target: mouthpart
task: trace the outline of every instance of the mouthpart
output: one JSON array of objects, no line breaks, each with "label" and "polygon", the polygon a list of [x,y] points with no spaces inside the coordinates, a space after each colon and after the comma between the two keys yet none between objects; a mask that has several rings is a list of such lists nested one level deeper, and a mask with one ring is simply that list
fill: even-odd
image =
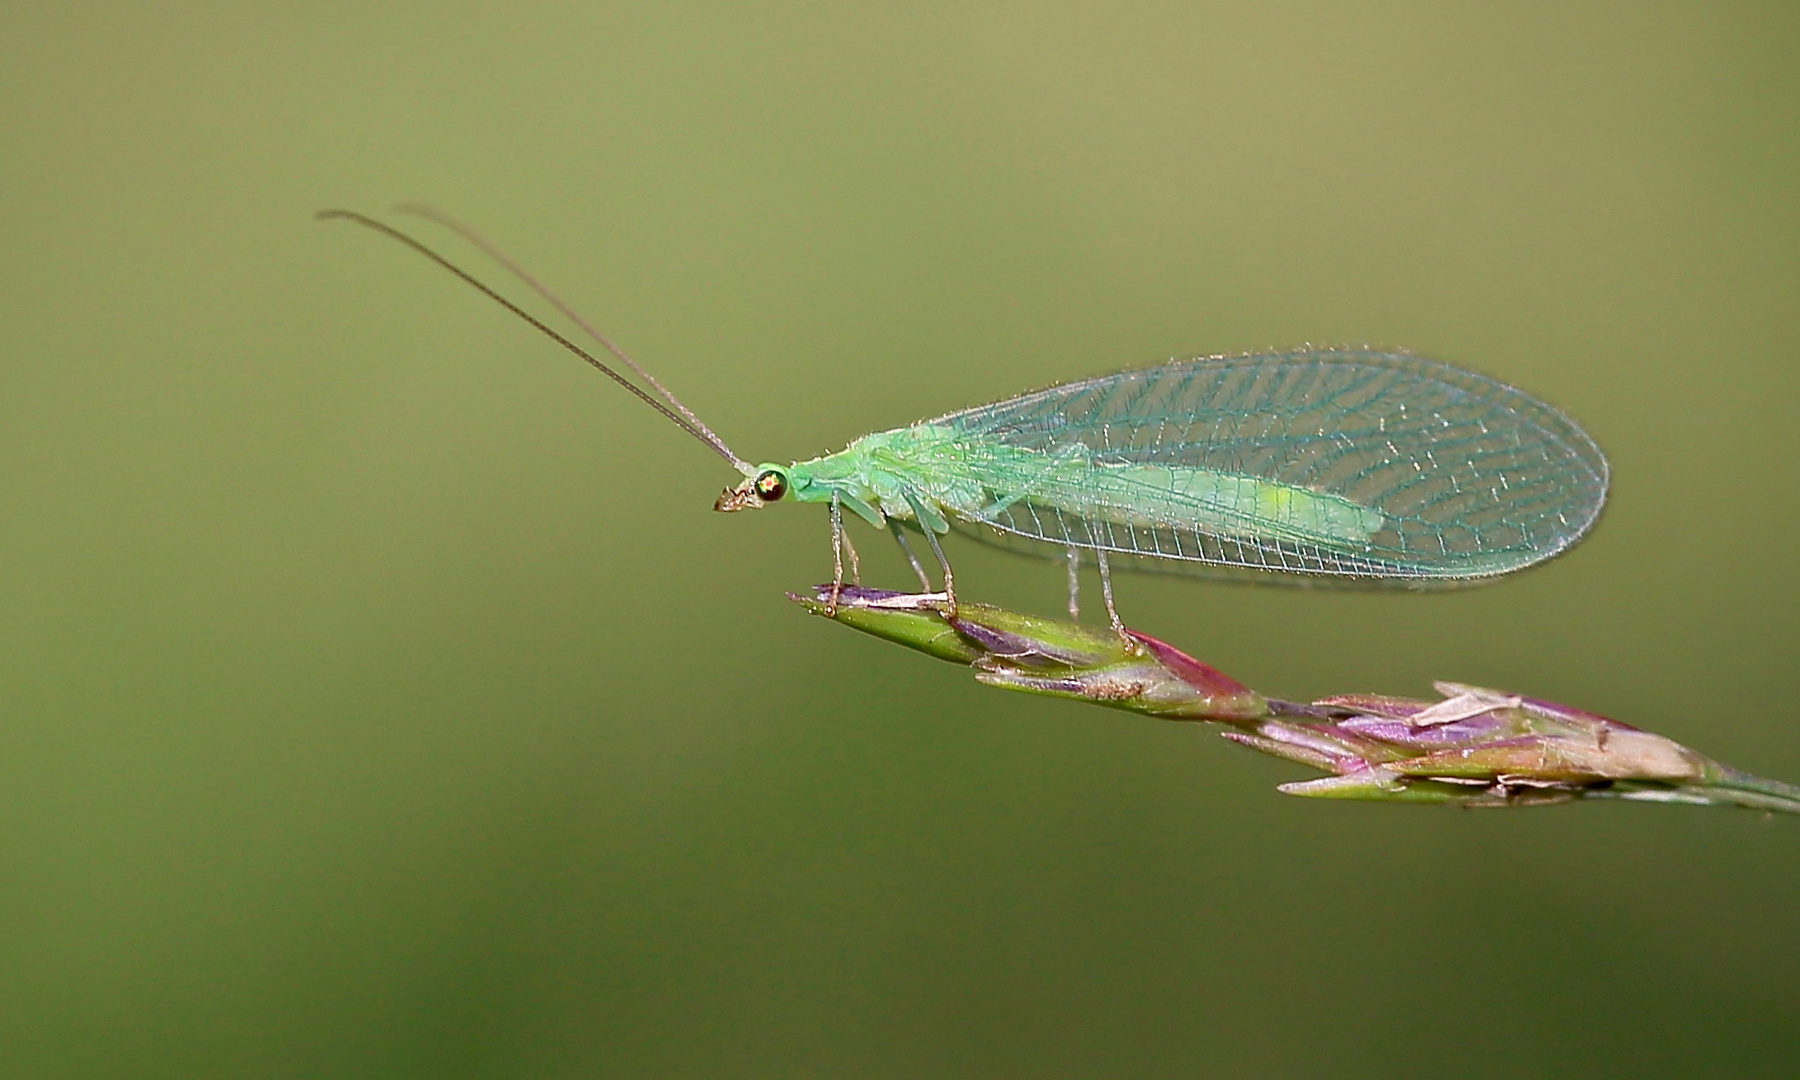
[{"label": "mouthpart", "polygon": [[725,488],[716,501],[714,509],[720,512],[733,512],[761,508],[765,501],[754,491],[754,479],[748,479],[733,487]]}]

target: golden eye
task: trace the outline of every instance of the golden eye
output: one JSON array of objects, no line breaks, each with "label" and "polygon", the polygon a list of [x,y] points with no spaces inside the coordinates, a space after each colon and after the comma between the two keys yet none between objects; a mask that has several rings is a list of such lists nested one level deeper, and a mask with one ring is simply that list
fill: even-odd
[{"label": "golden eye", "polygon": [[754,479],[754,489],[759,498],[766,502],[780,501],[788,490],[788,481],[782,473],[774,470],[765,470]]}]

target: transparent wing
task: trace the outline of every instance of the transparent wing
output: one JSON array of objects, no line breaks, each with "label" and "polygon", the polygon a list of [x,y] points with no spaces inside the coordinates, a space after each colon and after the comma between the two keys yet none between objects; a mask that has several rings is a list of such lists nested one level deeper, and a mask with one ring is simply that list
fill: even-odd
[{"label": "transparent wing", "polygon": [[[1059,386],[937,418],[982,473],[989,506],[958,523],[982,540],[1054,554],[1073,546],[1147,558],[1159,568],[1214,573],[1248,569],[1424,586],[1455,583],[1503,574],[1551,557],[1579,539],[1594,524],[1607,494],[1608,466],[1596,444],[1562,412],[1493,379],[1409,354],[1368,349],[1310,349],[1192,360]],[[1299,500],[1368,524],[1359,528],[1286,528],[1278,508]],[[1082,464],[1020,480],[1008,478],[1008,450],[1024,450]]]}]

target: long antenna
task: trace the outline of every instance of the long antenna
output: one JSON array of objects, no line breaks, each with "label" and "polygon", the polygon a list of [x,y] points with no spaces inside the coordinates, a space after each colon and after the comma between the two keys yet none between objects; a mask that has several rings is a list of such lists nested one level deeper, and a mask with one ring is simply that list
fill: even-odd
[{"label": "long antenna", "polygon": [[[695,418],[692,424],[603,362],[428,246],[403,231],[354,211],[339,209],[318,211],[316,217],[321,220],[346,220],[366,227],[400,242],[432,260],[610,378],[694,437],[711,448],[746,476],[754,474],[755,468],[733,453],[723,441]],[[626,360],[631,368],[656,385],[636,364]],[[681,411],[691,417],[691,413],[676,402]],[[617,355],[624,357],[617,349],[611,349]],[[659,390],[673,400],[659,385]]]},{"label": "long antenna", "polygon": [[428,204],[409,202],[394,207],[395,212],[422,217],[451,230],[480,249],[552,305],[641,378],[689,421],[690,425],[715,441],[718,436],[669,390],[591,323],[481,233],[445,212]]}]

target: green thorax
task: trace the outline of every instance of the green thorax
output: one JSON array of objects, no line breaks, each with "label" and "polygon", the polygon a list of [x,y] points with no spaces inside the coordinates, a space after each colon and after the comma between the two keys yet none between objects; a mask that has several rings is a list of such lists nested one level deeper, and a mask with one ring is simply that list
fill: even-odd
[{"label": "green thorax", "polygon": [[985,440],[972,440],[948,426],[921,424],[863,436],[836,453],[793,464],[787,470],[793,499],[805,502],[829,502],[835,493],[845,505],[862,513],[863,508],[878,510],[881,515],[907,520],[916,516],[907,496],[908,491],[930,510],[973,515],[983,504],[984,484],[977,460],[994,447]]}]

